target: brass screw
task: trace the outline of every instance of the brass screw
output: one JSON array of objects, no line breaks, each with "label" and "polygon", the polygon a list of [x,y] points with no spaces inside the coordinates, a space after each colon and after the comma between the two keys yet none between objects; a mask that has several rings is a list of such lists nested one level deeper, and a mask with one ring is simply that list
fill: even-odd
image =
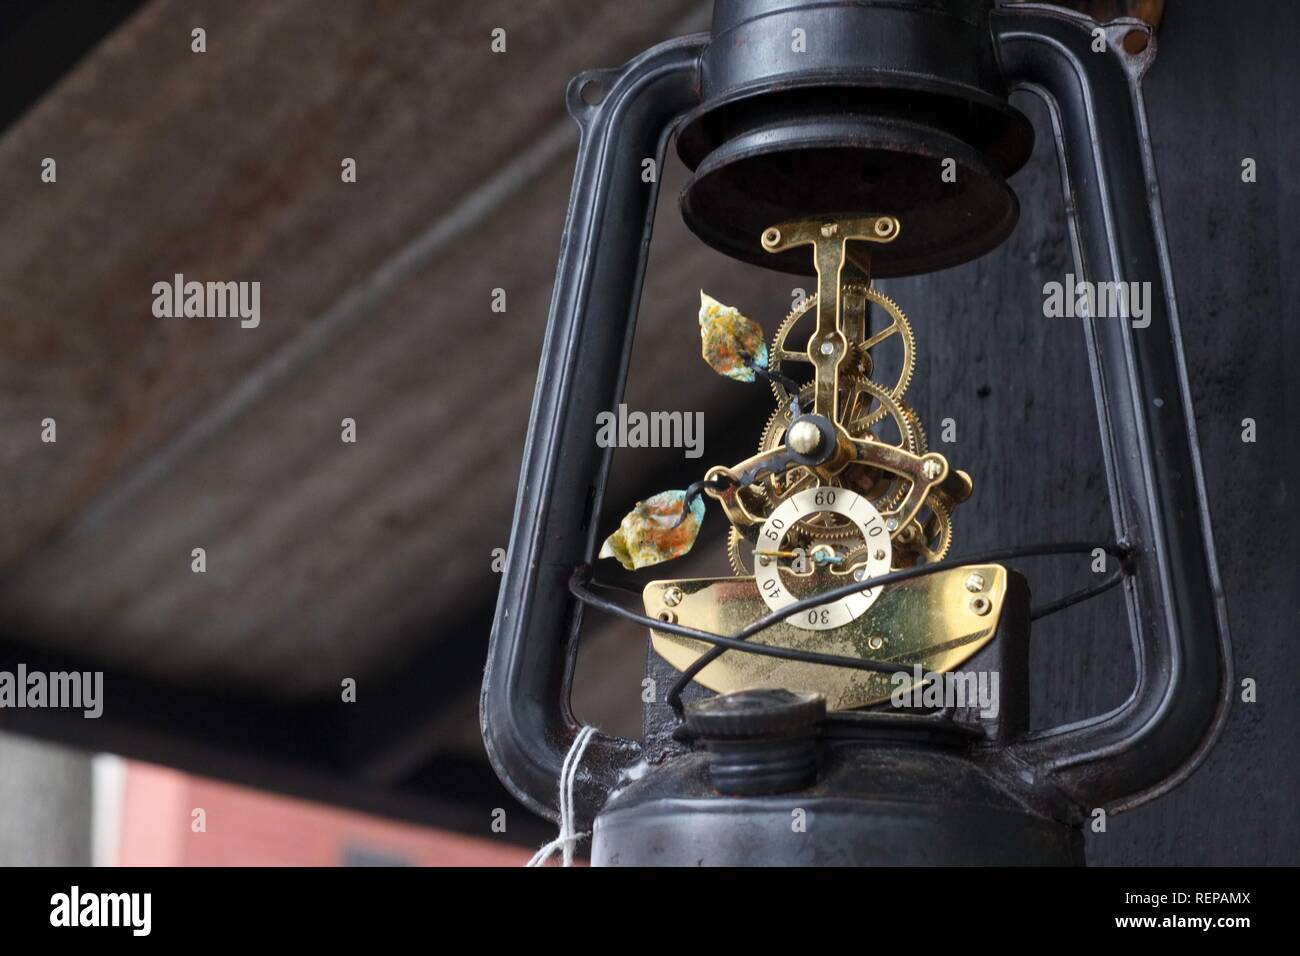
[{"label": "brass screw", "polygon": [[992,603],[987,596],[980,594],[971,598],[969,604],[970,610],[975,614],[981,616],[987,615],[991,609]]},{"label": "brass screw", "polygon": [[809,455],[818,450],[822,443],[822,433],[811,421],[798,421],[788,430],[787,442],[794,451],[802,455]]},{"label": "brass screw", "polygon": [[942,470],[942,467],[939,462],[933,459],[926,459],[922,465],[922,474],[928,480],[932,481],[936,479]]},{"label": "brass screw", "polygon": [[674,607],[680,604],[683,599],[684,595],[681,589],[676,586],[671,586],[664,591],[662,598],[664,604],[670,607]]},{"label": "brass screw", "polygon": [[884,560],[886,556],[886,552],[882,549],[878,549],[874,554],[874,558],[877,560]]},{"label": "brass screw", "polygon": [[820,231],[822,236],[826,238],[830,238],[836,235],[839,231],[837,223],[831,222],[823,225]]},{"label": "brass screw", "polygon": [[983,591],[986,585],[986,581],[982,574],[973,571],[965,580],[965,586],[968,591],[973,592],[978,592]]}]

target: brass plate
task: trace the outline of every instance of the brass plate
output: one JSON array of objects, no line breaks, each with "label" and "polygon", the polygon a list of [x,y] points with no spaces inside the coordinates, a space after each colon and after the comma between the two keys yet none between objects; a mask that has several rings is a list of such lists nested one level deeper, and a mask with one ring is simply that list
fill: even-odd
[{"label": "brass plate", "polygon": [[[990,640],[996,631],[1007,587],[1006,569],[997,565],[971,565],[887,586],[873,605],[852,623],[830,630],[809,632],[782,621],[751,640],[760,643],[896,663],[901,671],[910,672],[918,663],[924,671],[943,672],[957,668]],[[754,687],[818,691],[826,696],[828,709],[848,709],[885,701],[898,686],[890,675],[782,659],[730,650],[708,665],[695,679],[704,686],[720,694]],[[769,612],[752,576],[650,582],[642,593],[648,616],[672,615],[676,623],[729,637]],[[674,667],[683,671],[711,646],[704,642],[652,630],[653,648]],[[671,606],[663,600],[668,589],[678,589],[681,598]],[[973,574],[982,577],[984,587],[972,592]],[[987,611],[977,614],[981,597],[987,600]]]}]

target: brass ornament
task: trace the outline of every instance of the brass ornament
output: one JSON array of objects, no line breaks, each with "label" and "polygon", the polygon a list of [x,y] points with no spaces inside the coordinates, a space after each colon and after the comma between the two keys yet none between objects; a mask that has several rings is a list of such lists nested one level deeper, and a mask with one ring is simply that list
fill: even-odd
[{"label": "brass ornament", "polygon": [[[725,653],[702,670],[695,680],[719,694],[749,688],[779,687],[823,692],[830,710],[850,709],[887,701],[893,691],[912,687],[914,668],[936,673],[953,670],[987,643],[995,634],[1007,586],[1006,570],[995,564],[954,569],[884,587],[870,610],[847,626],[831,630],[802,630],[782,621],[750,640],[759,643],[852,656],[898,664],[900,677],[736,652]],[[672,609],[678,623],[729,637],[769,611],[752,576],[651,582],[643,591],[646,614],[657,616],[668,608],[662,597],[673,587],[682,595]],[[678,670],[684,670],[710,647],[703,642],[652,630],[653,649]],[[964,583],[972,573],[979,573],[985,581],[983,593],[973,596]],[[974,597],[989,602],[983,614],[971,606]]]},{"label": "brass ornament", "polygon": [[[759,242],[772,253],[809,245],[818,275],[817,291],[790,311],[767,344],[740,311],[703,296],[700,320],[704,359],[718,373],[740,380],[766,379],[776,403],[752,456],[734,465],[713,465],[694,487],[717,503],[730,523],[726,549],[733,577],[654,581],[642,592],[647,616],[727,636],[799,601],[860,581],[863,588],[803,609],[752,637],[753,642],[899,665],[899,676],[734,651],[722,653],[695,680],[718,693],[760,687],[820,691],[834,710],[874,705],[911,686],[913,666],[930,673],[954,670],[991,639],[997,631],[1007,586],[1007,571],[998,565],[962,567],[873,588],[870,581],[890,572],[942,561],[953,544],[953,508],[972,494],[971,478],[929,447],[919,415],[904,399],[916,367],[916,337],[902,308],[871,286],[869,248],[896,239],[903,225],[891,215],[783,223],[764,230]],[[654,630],[653,647],[672,666],[684,670],[710,648],[703,642]],[[674,539],[665,548],[656,529],[641,565],[682,554],[690,544]],[[887,345],[902,348],[897,372],[882,382],[876,377],[885,364],[875,350]]]}]

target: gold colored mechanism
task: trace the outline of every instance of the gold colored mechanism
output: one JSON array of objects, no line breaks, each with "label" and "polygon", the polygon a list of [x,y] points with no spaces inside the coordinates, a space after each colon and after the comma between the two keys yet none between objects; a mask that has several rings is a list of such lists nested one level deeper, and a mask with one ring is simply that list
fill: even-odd
[{"label": "gold colored mechanism", "polygon": [[[925,673],[952,670],[992,639],[1007,585],[1006,570],[995,565],[953,569],[886,587],[871,608],[851,624],[832,630],[804,630],[783,621],[751,639],[759,643],[895,663],[903,673],[911,675],[918,664]],[[825,695],[829,709],[849,709],[887,700],[895,690],[907,690],[915,681],[881,673],[832,667],[753,654],[726,653],[705,667],[695,679],[716,692],[768,687],[815,690]],[[652,616],[671,614],[682,624],[729,636],[770,611],[748,577],[651,582],[644,590],[645,609]],[[682,671],[710,648],[703,642],[654,631],[654,649],[673,666]],[[972,572],[980,572],[986,585],[977,596],[968,591],[964,582]],[[665,601],[665,594],[674,587],[681,591],[674,606]]]},{"label": "gold colored mechanism", "polygon": [[[790,312],[766,349],[776,406],[758,442],[757,454],[735,466],[712,466],[705,478],[727,480],[707,489],[731,521],[727,548],[734,577],[651,582],[642,592],[647,616],[729,636],[782,606],[855,581],[864,581],[864,592],[791,617],[753,637],[753,642],[899,664],[899,672],[943,672],[959,666],[995,635],[1007,587],[1006,570],[997,565],[962,567],[871,589],[868,582],[882,574],[944,559],[952,543],[954,507],[972,494],[971,478],[929,447],[918,415],[904,399],[915,368],[915,337],[899,305],[871,286],[870,247],[895,241],[902,227],[894,216],[786,222],[764,230],[759,242],[771,254],[808,245],[817,271],[817,291]],[[695,680],[720,693],[762,686],[821,691],[832,709],[863,707],[888,699],[892,690],[910,685],[885,674],[729,651],[705,667]],[[702,642],[653,630],[654,648],[673,666],[684,670],[709,648]],[[789,465],[791,452],[805,456],[823,440],[820,431],[794,419],[811,412],[834,426],[837,447],[817,465]],[[887,364],[888,349],[900,354]]]}]

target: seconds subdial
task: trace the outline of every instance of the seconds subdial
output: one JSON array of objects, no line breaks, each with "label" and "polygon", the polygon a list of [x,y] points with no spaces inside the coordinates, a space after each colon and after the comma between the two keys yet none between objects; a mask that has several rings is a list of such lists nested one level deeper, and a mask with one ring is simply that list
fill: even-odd
[{"label": "seconds subdial", "polygon": [[[817,487],[801,491],[785,499],[771,514],[760,528],[755,556],[755,578],[764,602],[776,612],[800,600],[791,591],[783,575],[782,559],[798,552],[786,547],[786,537],[797,524],[820,513],[836,513],[855,524],[866,546],[865,557],[844,575],[844,582],[869,579],[890,572],[893,546],[884,519],[868,499],[848,489],[835,487]],[[880,594],[879,587],[863,590],[798,613],[787,619],[790,624],[805,630],[828,630],[849,624],[870,608]],[[843,556],[831,549],[814,548],[805,559],[815,564],[835,565],[843,562]],[[795,574],[795,570],[787,569],[786,574]]]}]

